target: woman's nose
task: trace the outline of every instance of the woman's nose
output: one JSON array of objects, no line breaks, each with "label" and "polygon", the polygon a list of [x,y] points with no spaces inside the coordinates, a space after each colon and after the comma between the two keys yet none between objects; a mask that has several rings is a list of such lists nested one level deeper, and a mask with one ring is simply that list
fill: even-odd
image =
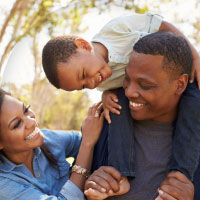
[{"label": "woman's nose", "polygon": [[31,116],[32,115],[27,115],[25,119],[25,125],[27,129],[29,128],[33,128],[31,127],[36,126],[36,121],[35,117]]}]

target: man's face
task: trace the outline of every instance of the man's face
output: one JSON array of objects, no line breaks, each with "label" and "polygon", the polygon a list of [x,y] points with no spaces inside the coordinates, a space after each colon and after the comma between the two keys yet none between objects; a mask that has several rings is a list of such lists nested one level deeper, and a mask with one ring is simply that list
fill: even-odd
[{"label": "man's face", "polygon": [[129,63],[126,69],[126,73],[124,83],[125,94],[129,100],[129,106],[132,117],[137,120],[150,120],[164,122],[169,122],[173,120],[176,114],[177,101],[176,90],[176,80],[169,79],[169,74],[164,71],[162,67],[163,56],[157,55],[156,56],[152,55],[144,54],[133,51],[131,55]]},{"label": "man's face", "polygon": [[111,70],[108,65],[103,59],[102,57],[99,57],[87,50],[82,49],[78,49],[76,54],[71,57],[67,63],[59,63],[57,67],[58,71],[58,77],[61,89],[63,89],[69,91],[76,90],[80,90],[86,88],[93,89],[97,87],[100,83],[110,77],[112,73]]}]

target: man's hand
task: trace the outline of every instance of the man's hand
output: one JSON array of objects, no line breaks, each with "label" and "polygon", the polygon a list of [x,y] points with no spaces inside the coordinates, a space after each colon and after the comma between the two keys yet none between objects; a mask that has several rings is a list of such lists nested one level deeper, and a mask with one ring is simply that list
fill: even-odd
[{"label": "man's hand", "polygon": [[115,114],[118,114],[119,116],[121,107],[118,103],[117,105],[118,100],[117,96],[114,91],[106,90],[108,91],[104,91],[102,95],[102,100],[104,111],[104,115],[109,124],[111,123],[111,121],[110,117],[109,112],[111,112]]},{"label": "man's hand", "polygon": [[154,200],[193,200],[194,196],[194,188],[193,184],[189,181],[185,175],[177,171],[175,172],[170,172],[165,179],[161,184],[160,188],[158,190],[159,196]]},{"label": "man's hand", "polygon": [[115,168],[108,166],[102,166],[91,175],[88,179],[85,184],[85,190],[84,194],[86,195],[89,200],[99,200],[104,199],[110,196],[120,195],[125,193],[129,191],[130,187],[130,185],[126,177],[122,177],[119,171],[118,172]]}]

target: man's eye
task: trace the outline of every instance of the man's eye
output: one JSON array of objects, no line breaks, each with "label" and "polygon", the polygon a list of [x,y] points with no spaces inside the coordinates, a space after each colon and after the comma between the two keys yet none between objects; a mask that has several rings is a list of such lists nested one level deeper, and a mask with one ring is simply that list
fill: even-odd
[{"label": "man's eye", "polygon": [[21,122],[21,120],[18,120],[14,127],[13,126],[14,129],[18,128]]},{"label": "man's eye", "polygon": [[155,88],[155,86],[150,85],[140,84],[140,87],[145,90],[149,90]]},{"label": "man's eye", "polygon": [[29,111],[30,105],[29,105],[25,108],[24,113],[24,114],[28,112]]},{"label": "man's eye", "polygon": [[124,81],[125,80],[127,82],[129,82],[129,77],[125,75]]}]

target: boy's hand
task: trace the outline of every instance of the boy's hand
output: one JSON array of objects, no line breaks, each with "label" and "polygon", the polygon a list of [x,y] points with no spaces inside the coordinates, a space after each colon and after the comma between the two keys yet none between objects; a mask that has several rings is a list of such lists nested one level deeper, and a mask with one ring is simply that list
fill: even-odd
[{"label": "boy's hand", "polygon": [[192,83],[194,80],[195,74],[197,79],[199,91],[200,89],[200,56],[197,56],[194,60],[193,58],[193,63],[191,75],[190,79],[190,83]]},{"label": "boy's hand", "polygon": [[129,191],[130,187],[130,185],[126,177],[122,177],[120,173],[114,168],[112,167],[104,166],[102,167],[101,167],[92,174],[86,182],[85,186],[85,190],[84,194],[86,195],[89,200],[97,200],[104,199],[110,196],[121,195]]},{"label": "boy's hand", "polygon": [[119,116],[121,107],[118,103],[117,105],[118,100],[117,96],[114,92],[107,90],[108,91],[104,91],[102,95],[102,100],[104,111],[104,115],[109,124],[111,123],[111,121],[109,113],[110,111],[115,114],[118,114]]},{"label": "boy's hand", "polygon": [[158,190],[159,196],[154,200],[193,200],[194,196],[194,188],[193,184],[189,181],[185,175],[177,171],[175,172],[170,172],[165,179],[161,184],[160,188]]}]

